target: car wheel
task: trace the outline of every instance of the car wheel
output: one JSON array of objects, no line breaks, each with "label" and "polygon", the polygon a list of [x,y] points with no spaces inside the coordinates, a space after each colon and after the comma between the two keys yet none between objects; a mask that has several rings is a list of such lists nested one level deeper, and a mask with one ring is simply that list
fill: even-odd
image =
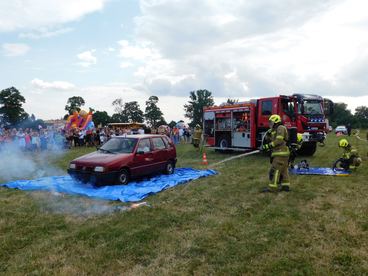
[{"label": "car wheel", "polygon": [[130,180],[130,176],[128,170],[124,169],[123,169],[119,172],[118,176],[118,180],[117,178],[119,184],[121,185],[125,185],[128,184],[129,180]]},{"label": "car wheel", "polygon": [[175,166],[173,162],[172,161],[168,161],[165,167],[164,173],[168,175],[173,174],[174,172]]}]

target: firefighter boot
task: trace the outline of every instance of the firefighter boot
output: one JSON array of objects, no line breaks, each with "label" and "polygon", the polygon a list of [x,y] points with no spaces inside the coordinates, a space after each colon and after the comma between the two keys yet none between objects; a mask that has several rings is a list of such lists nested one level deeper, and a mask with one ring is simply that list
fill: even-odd
[{"label": "firefighter boot", "polygon": [[289,192],[290,190],[290,189],[289,185],[283,185],[282,183],[280,190],[280,191]]}]

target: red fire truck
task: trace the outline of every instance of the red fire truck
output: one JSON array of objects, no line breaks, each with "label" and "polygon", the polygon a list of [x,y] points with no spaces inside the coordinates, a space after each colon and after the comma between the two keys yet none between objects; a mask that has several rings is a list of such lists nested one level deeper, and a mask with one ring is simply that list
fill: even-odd
[{"label": "red fire truck", "polygon": [[299,154],[309,155],[313,155],[316,150],[317,141],[322,143],[325,137],[326,129],[325,114],[332,112],[332,102],[317,95],[303,94],[294,94],[290,96],[282,95],[275,97],[263,98],[227,105],[205,107],[203,115],[203,128],[207,146],[222,150],[242,150],[257,149],[261,145],[264,134],[268,128],[268,119],[271,114],[280,114],[284,125],[289,129],[293,129],[295,133],[302,133],[303,137],[303,143]]}]

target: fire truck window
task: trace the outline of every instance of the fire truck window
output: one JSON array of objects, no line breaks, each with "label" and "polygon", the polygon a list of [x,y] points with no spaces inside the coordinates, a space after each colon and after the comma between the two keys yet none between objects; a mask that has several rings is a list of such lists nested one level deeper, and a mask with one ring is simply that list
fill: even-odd
[{"label": "fire truck window", "polygon": [[214,120],[205,120],[205,123],[204,134],[210,136],[208,137],[213,137],[214,133]]},{"label": "fire truck window", "polygon": [[262,115],[272,115],[272,101],[263,101],[262,104]]},{"label": "fire truck window", "polygon": [[293,102],[288,101],[284,101],[282,102],[282,106],[284,113],[285,113],[289,116],[293,114],[294,112],[294,106]]}]

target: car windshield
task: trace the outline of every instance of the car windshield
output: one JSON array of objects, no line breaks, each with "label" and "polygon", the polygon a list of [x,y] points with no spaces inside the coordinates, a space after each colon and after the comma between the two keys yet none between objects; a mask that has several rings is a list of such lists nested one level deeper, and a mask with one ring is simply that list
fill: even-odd
[{"label": "car windshield", "polygon": [[322,115],[323,113],[321,102],[317,101],[304,101],[304,114],[315,115]]},{"label": "car windshield", "polygon": [[137,142],[137,139],[133,138],[122,138],[114,137],[116,138],[112,138],[103,145],[99,150],[104,152],[111,153],[132,153]]}]

